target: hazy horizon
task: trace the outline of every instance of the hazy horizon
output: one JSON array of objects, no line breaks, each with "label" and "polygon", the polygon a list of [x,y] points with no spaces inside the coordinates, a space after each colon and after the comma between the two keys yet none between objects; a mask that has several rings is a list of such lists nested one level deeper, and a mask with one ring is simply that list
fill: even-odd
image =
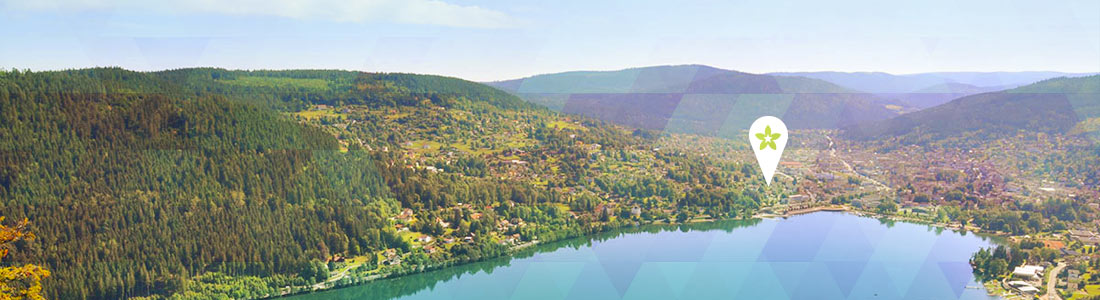
[{"label": "hazy horizon", "polygon": [[[664,65],[652,65],[638,66],[610,69],[584,69],[557,71],[525,75],[520,77],[485,80],[477,80],[445,74],[422,73],[395,71],[362,70],[343,68],[260,68],[248,69],[217,66],[186,66],[175,68],[149,69],[138,69],[115,65],[91,66],[47,69],[21,68],[13,68],[19,70],[28,70],[36,72],[44,72],[74,70],[94,68],[120,68],[140,72],[160,72],[181,69],[204,68],[213,68],[234,71],[279,71],[302,70],[325,70],[391,73],[402,73],[422,75],[430,75],[452,77],[475,82],[490,83],[522,79],[537,76],[576,72],[612,72],[635,69],[681,66],[703,66],[726,70],[752,74],[785,76],[792,73],[827,73],[850,74],[883,74],[893,76],[915,76],[933,74],[987,74],[1002,73],[1006,74],[1021,73],[1056,73],[1077,76],[1088,76],[1100,74],[1100,71],[1092,72],[1072,72],[1049,70],[995,71],[936,71],[913,73],[893,73],[881,71],[847,71],[825,70],[799,71],[781,71],[749,72],[737,69],[726,68],[703,64],[668,64]],[[0,66],[0,71],[12,71],[13,67]]]},{"label": "hazy horizon", "polygon": [[0,0],[0,33],[8,38],[0,47],[0,67],[39,70],[111,66],[144,71],[200,66],[236,69],[336,69],[445,75],[483,82],[578,70],[613,70],[643,66],[697,64],[752,73],[834,71],[903,74],[954,71],[978,72],[1048,70],[1072,73],[1100,72],[1100,3],[1089,1],[1004,5],[1000,1],[888,3],[855,0],[823,3],[796,1],[759,3],[661,2],[601,3],[570,1],[547,4],[488,0],[460,1],[417,0],[307,1],[268,1],[242,0],[222,2],[171,0],[162,2],[61,0]]}]

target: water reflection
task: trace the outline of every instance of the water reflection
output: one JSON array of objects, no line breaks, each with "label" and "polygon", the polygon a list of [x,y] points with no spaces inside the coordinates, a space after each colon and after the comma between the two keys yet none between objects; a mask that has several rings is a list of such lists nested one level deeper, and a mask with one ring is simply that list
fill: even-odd
[{"label": "water reflection", "polygon": [[292,297],[298,299],[668,299],[796,299],[987,299],[986,292],[974,279],[968,260],[972,253],[992,243],[986,238],[928,225],[865,217],[844,213],[820,212],[786,219],[736,220],[680,225],[648,225],[611,231],[585,238],[572,239],[529,248],[511,256],[367,283],[359,286]]},{"label": "water reflection", "polygon": [[461,279],[465,276],[479,273],[492,274],[495,269],[510,266],[512,261],[526,259],[541,253],[546,253],[566,249],[578,249],[592,247],[594,242],[601,242],[635,234],[654,234],[664,232],[720,231],[731,234],[735,229],[754,226],[762,221],[761,219],[752,219],[748,220],[728,220],[672,225],[644,225],[613,230],[586,237],[576,238],[538,245],[523,249],[513,255],[500,257],[462,265],[453,266],[426,272],[378,280],[360,285],[309,294],[296,295],[289,298],[297,300],[324,299],[394,299],[415,294],[420,291],[434,289],[438,284]]}]

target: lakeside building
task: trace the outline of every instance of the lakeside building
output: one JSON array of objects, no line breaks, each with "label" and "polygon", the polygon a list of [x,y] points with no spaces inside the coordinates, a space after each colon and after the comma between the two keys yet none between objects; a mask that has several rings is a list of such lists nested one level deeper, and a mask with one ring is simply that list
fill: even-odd
[{"label": "lakeside building", "polygon": [[1021,287],[1019,288],[1020,292],[1024,294],[1025,295],[1033,295],[1038,294],[1040,290],[1037,288],[1033,286],[1028,285],[1028,286]]},{"label": "lakeside building", "polygon": [[797,195],[790,195],[786,201],[790,204],[798,204],[807,202],[811,201],[811,197],[807,195],[795,194]]},{"label": "lakeside building", "polygon": [[1044,268],[1040,266],[1028,265],[1023,265],[1014,269],[1013,274],[1014,277],[1031,280],[1038,280],[1042,275]]},{"label": "lakeside building", "polygon": [[1023,281],[1010,281],[1006,283],[1013,288],[1019,291],[1024,295],[1033,295],[1039,293],[1039,289],[1027,282]]}]

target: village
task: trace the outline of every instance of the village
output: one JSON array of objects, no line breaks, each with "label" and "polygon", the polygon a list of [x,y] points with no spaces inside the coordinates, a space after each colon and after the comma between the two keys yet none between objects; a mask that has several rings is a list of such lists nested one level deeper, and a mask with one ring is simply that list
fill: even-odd
[{"label": "village", "polygon": [[[777,171],[775,182],[769,187],[751,187],[761,194],[763,206],[755,217],[784,216],[824,210],[849,210],[858,213],[1007,237],[1015,243],[1036,244],[1027,250],[1051,256],[1043,263],[1014,265],[1012,273],[989,287],[1005,296],[1100,295],[1100,277],[1092,260],[1099,238],[1095,233],[1098,224],[1054,220],[1065,229],[1050,233],[1031,233],[1017,226],[989,226],[1000,216],[974,216],[963,211],[992,206],[1042,205],[1048,199],[1096,199],[1098,193],[1070,180],[1036,180],[1022,164],[1011,164],[1003,148],[987,152],[906,146],[885,150],[834,137],[835,132],[824,130],[796,131],[799,138],[787,149]],[[378,112],[352,106],[339,108],[317,106],[298,115],[305,119],[324,119],[346,145],[398,152],[405,168],[421,172],[459,176],[487,176],[501,180],[528,182],[574,199],[574,205],[560,205],[555,209],[569,218],[602,221],[629,220],[654,222],[699,221],[718,219],[721,213],[702,209],[689,215],[679,212],[664,199],[669,191],[689,191],[691,185],[668,185],[660,179],[680,176],[666,157],[703,157],[731,167],[751,165],[752,155],[744,143],[737,138],[665,133],[650,147],[610,151],[598,143],[587,143],[575,137],[589,128],[579,120],[565,120],[541,123],[540,127],[524,127],[531,123],[514,121],[535,117],[521,114],[502,118],[476,118],[464,111],[441,109]],[[392,218],[394,229],[417,252],[433,255],[460,245],[486,240],[511,248],[523,248],[539,242],[528,222],[522,218],[495,218],[487,237],[459,228],[457,221],[439,216],[460,214],[475,222],[487,213],[516,203],[499,203],[478,207],[462,201],[427,214],[405,209]],[[536,142],[531,135],[562,131],[583,158],[583,165],[596,174],[581,182],[562,182],[561,172],[585,172],[561,161],[564,154],[553,150],[529,151]],[[360,274],[381,274],[381,270],[402,265],[411,253],[389,249],[368,260],[374,269],[362,269]],[[430,132],[404,128],[405,118],[427,119],[442,123]],[[386,141],[365,139],[374,135],[348,135],[361,127],[395,132]],[[625,189],[624,183],[649,185],[648,192],[640,193]],[[401,149],[378,146],[396,140]],[[451,126],[472,127],[472,131],[451,131]],[[1092,200],[1085,206],[1096,212],[1098,204]],[[734,173],[733,181],[759,180],[739,177]],[[427,232],[426,227],[442,228]]]}]

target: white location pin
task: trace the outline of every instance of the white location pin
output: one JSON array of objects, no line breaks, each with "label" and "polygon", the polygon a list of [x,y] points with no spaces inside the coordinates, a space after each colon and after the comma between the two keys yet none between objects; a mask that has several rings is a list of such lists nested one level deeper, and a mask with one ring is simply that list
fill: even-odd
[{"label": "white location pin", "polygon": [[788,138],[788,132],[784,123],[778,118],[771,116],[765,116],[757,119],[751,126],[749,130],[749,140],[756,157],[761,170],[765,178],[766,184],[769,186],[771,181],[780,160]]}]

